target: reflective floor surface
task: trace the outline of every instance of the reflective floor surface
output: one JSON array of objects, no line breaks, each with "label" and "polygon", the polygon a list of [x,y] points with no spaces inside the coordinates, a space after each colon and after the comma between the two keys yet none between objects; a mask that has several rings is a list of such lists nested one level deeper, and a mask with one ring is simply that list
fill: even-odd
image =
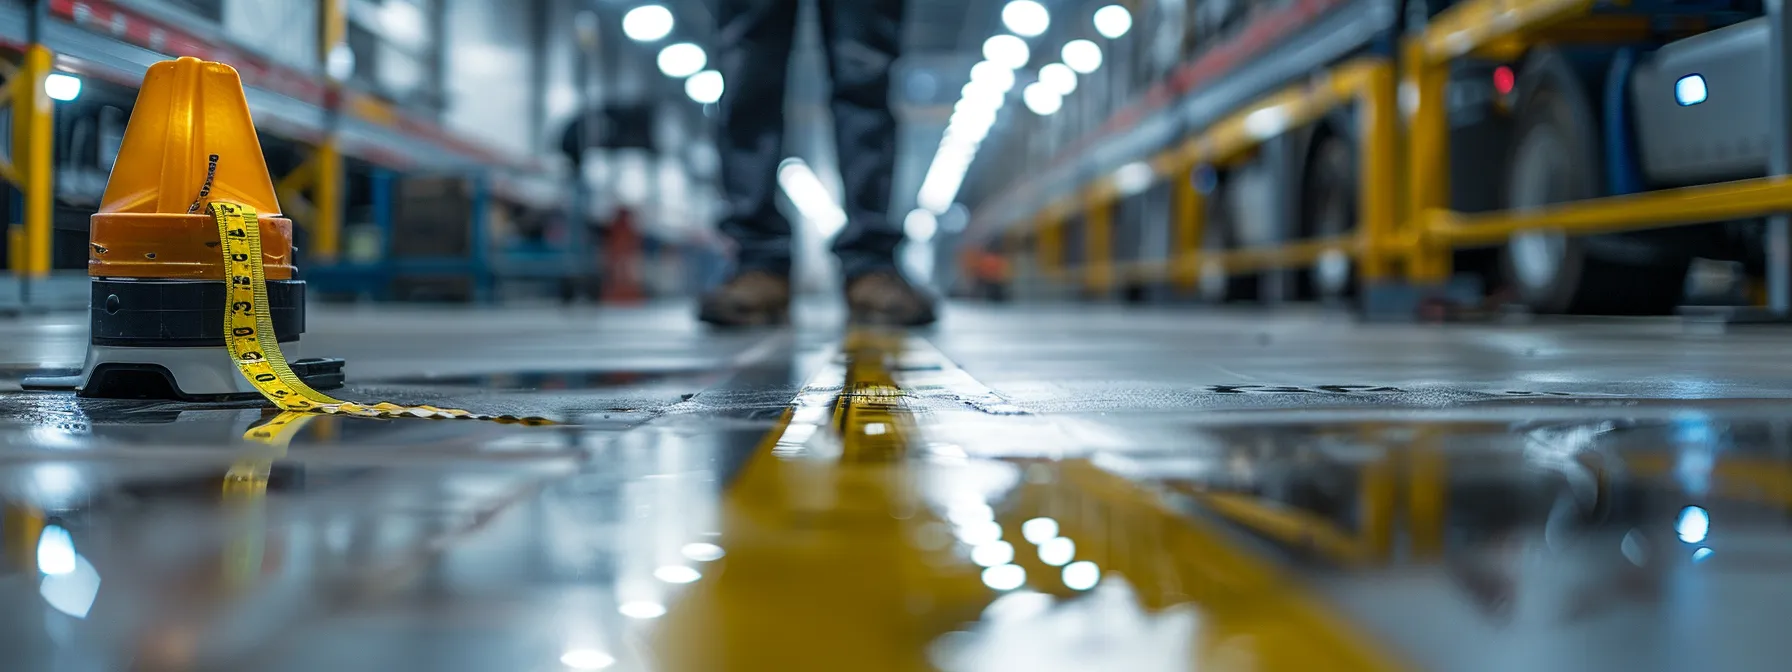
[{"label": "reflective floor surface", "polygon": [[690,324],[682,306],[588,311],[318,308],[302,344],[305,355],[347,358],[350,385],[337,396],[547,417],[556,424],[536,427],[467,421],[283,417],[263,405],[87,400],[17,389],[21,376],[78,365],[87,336],[77,315],[0,320],[0,670],[1080,670],[1784,670],[1792,649],[1792,425],[1792,332],[1770,327],[1704,333],[1667,320],[1430,327],[1360,325],[1329,315],[1075,308],[953,308],[941,329],[918,333],[841,332],[821,310],[794,331],[712,333]]}]

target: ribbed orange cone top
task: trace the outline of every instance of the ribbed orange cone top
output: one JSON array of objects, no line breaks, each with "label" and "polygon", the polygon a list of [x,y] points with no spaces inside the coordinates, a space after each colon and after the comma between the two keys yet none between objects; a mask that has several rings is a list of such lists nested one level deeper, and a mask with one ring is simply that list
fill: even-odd
[{"label": "ribbed orange cone top", "polygon": [[89,275],[104,277],[224,280],[216,224],[204,209],[213,200],[248,205],[258,211],[265,270],[269,279],[289,279],[293,274],[291,221],[280,216],[279,206],[237,71],[229,66],[188,57],[152,64],[145,77],[98,211],[91,217]]},{"label": "ribbed orange cone top", "polygon": [[[249,205],[264,216],[279,214],[279,206],[237,71],[228,65],[184,57],[151,65],[145,77],[105,191],[99,213],[187,214],[194,203],[200,201],[200,215],[206,202],[225,201]],[[208,193],[202,198],[212,154],[218,157]]]}]

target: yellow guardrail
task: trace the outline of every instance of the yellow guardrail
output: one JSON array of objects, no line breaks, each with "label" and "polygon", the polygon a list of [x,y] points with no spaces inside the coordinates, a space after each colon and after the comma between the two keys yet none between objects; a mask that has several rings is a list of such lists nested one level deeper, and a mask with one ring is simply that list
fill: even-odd
[{"label": "yellow guardrail", "polygon": [[[1036,253],[1046,279],[1082,277],[1090,290],[1104,290],[1117,281],[1166,281],[1191,289],[1205,273],[1238,274],[1310,265],[1329,254],[1349,255],[1364,283],[1401,279],[1418,285],[1437,284],[1449,278],[1454,249],[1503,243],[1513,235],[1534,230],[1583,235],[1748,218],[1792,211],[1792,179],[1769,177],[1593,199],[1526,210],[1467,214],[1451,211],[1446,88],[1450,62],[1466,56],[1515,61],[1534,45],[1555,42],[1605,42],[1635,39],[1649,29],[1648,17],[1592,14],[1593,0],[1468,0],[1441,12],[1402,46],[1397,83],[1393,61],[1375,56],[1350,60],[1262,98],[1148,160],[1156,179],[1172,179],[1171,214],[1175,239],[1171,260],[1116,263],[1108,258],[1114,203],[1138,190],[1122,190],[1115,174],[1098,178],[1080,190],[1044,205],[1034,220]],[[1341,238],[1296,241],[1271,247],[1210,251],[1201,248],[1205,209],[1202,195],[1184,178],[1196,166],[1224,166],[1243,158],[1269,138],[1314,123],[1336,108],[1354,104],[1358,113],[1359,229]],[[1081,215],[1085,252],[1081,269],[1064,267],[1071,212]],[[1702,30],[1702,22],[1689,19],[1676,31]]]}]

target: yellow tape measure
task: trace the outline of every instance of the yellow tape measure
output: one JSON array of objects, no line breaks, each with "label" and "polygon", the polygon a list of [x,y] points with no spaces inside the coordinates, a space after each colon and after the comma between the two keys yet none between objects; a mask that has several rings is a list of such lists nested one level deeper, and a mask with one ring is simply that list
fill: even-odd
[{"label": "yellow tape measure", "polygon": [[479,414],[459,409],[445,409],[426,405],[405,406],[384,402],[369,405],[335,399],[308,386],[291,369],[279,347],[271,318],[264,270],[258,214],[251,208],[235,203],[213,202],[208,206],[218,228],[226,276],[226,307],[223,329],[226,346],[241,374],[263,395],[282,410],[382,418],[471,419],[535,425],[552,423],[544,418]]}]

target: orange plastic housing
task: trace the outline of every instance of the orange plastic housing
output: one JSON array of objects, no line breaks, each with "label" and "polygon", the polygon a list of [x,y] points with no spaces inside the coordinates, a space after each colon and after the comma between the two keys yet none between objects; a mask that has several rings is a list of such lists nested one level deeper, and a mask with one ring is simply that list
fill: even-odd
[{"label": "orange plastic housing", "polygon": [[98,211],[92,218],[89,272],[94,277],[225,279],[216,225],[203,209],[213,200],[241,203],[260,213],[264,264],[269,279],[292,278],[292,221],[283,218],[237,72],[228,65],[185,57],[153,64],[147,72]]}]

